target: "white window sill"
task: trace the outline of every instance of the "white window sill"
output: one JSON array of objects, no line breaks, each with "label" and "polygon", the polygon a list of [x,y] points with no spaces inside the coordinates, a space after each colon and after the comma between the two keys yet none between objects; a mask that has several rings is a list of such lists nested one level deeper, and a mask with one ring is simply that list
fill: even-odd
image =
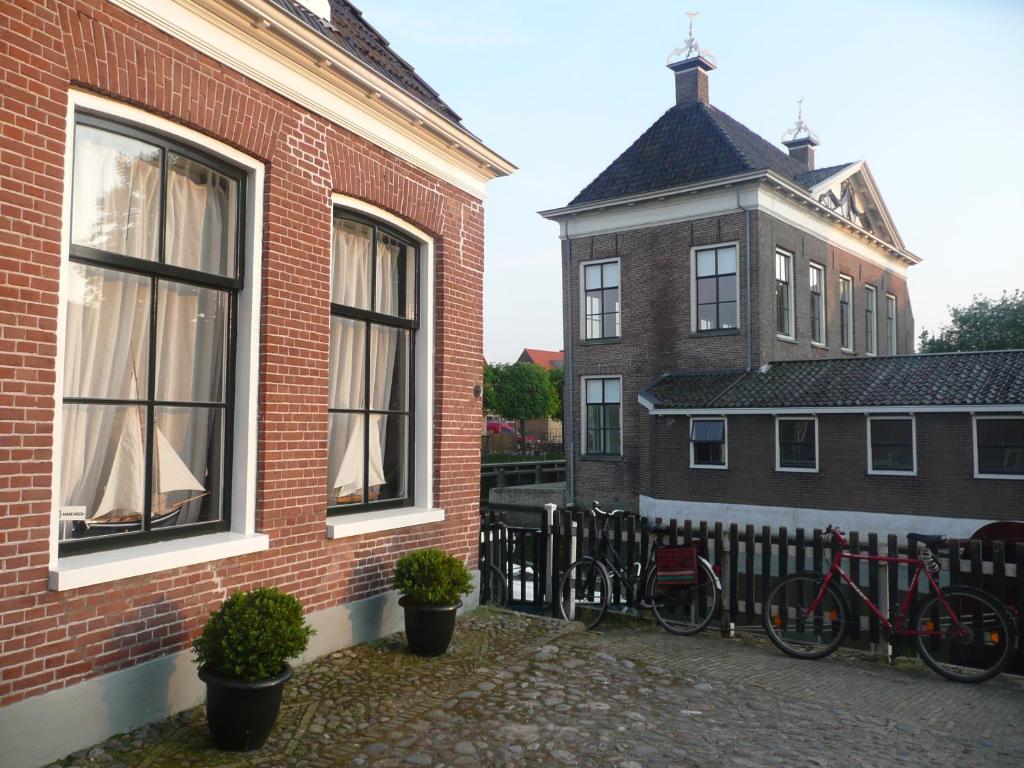
[{"label": "white window sill", "polygon": [[786,335],[777,333],[776,337],[777,340],[789,343],[796,343],[795,337],[791,335]]},{"label": "white window sill", "polygon": [[65,591],[217,560],[244,555],[269,549],[269,536],[260,533],[248,534],[224,532],[189,538],[180,538],[148,544],[60,558],[56,567],[49,570],[49,590]]},{"label": "white window sill", "polygon": [[775,468],[777,472],[794,473],[817,473],[819,470],[816,468],[807,468],[787,467],[783,467],[779,466]]},{"label": "white window sill", "polygon": [[828,348],[826,344],[825,343],[812,341],[811,343],[812,347],[820,348],[822,349],[826,349]]},{"label": "white window sill", "polygon": [[439,522],[445,519],[444,509],[418,507],[404,507],[394,509],[380,510],[327,517],[326,536],[330,539],[336,539]]},{"label": "white window sill", "polygon": [[1024,475],[1020,474],[981,474],[977,473],[973,475],[975,479],[1007,480],[1014,480],[1019,481],[1024,480]]}]

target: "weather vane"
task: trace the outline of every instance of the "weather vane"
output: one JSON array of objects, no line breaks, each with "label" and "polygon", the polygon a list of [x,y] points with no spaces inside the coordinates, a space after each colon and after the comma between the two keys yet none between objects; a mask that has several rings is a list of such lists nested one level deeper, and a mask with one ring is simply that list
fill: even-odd
[{"label": "weather vane", "polygon": [[802,103],[804,99],[802,98],[796,102],[798,105],[798,116],[795,125],[784,133],[782,137],[782,142],[790,141],[806,137],[811,139],[816,142],[819,142],[819,138],[815,132],[809,128],[802,115]]},{"label": "weather vane", "polygon": [[699,15],[699,11],[689,11],[685,13],[689,18],[689,34],[685,48],[675,48],[668,56],[667,63],[671,63],[673,58],[681,55],[683,59],[687,59],[694,55],[698,57],[702,57],[714,64],[717,62],[714,56],[709,50],[701,48],[697,39],[694,34],[693,26],[695,17]]}]

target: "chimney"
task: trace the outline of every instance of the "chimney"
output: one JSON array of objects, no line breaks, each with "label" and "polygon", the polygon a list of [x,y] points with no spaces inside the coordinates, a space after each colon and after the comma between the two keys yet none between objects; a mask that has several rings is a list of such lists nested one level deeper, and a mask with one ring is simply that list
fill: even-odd
[{"label": "chimney", "polygon": [[675,72],[675,82],[676,104],[680,105],[698,102],[705,104],[709,104],[709,83],[708,72],[716,68],[713,62],[701,55],[668,64],[668,68]]},{"label": "chimney", "polygon": [[821,143],[813,136],[805,136],[798,138],[783,142],[783,145],[787,147],[790,156],[802,164],[806,171],[813,171],[815,167],[814,154],[814,148]]}]

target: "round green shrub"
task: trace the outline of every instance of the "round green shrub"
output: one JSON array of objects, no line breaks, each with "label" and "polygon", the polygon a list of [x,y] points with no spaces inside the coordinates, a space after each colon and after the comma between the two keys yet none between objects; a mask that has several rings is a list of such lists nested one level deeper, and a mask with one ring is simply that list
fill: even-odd
[{"label": "round green shrub", "polygon": [[428,548],[409,553],[401,557],[396,564],[394,586],[409,602],[431,605],[455,605],[462,595],[472,592],[472,578],[466,566],[456,557],[435,548]]},{"label": "round green shrub", "polygon": [[221,608],[211,614],[202,632],[193,642],[193,650],[197,664],[215,675],[250,682],[274,677],[284,671],[286,660],[300,655],[307,647],[309,639],[314,631],[305,621],[301,604],[294,596],[283,593],[275,588],[258,588],[250,591],[234,593],[222,604]]}]

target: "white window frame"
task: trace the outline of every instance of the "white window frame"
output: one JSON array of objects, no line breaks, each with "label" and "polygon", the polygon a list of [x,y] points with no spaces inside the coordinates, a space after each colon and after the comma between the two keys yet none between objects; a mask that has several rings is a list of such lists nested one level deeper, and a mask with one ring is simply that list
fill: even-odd
[{"label": "white window frame", "polygon": [[814,295],[810,290],[810,273],[816,270],[819,272],[820,278],[819,282],[820,288],[820,293],[817,300],[820,308],[819,317],[820,341],[814,341],[814,333],[815,329],[811,327],[811,344],[816,347],[823,348],[827,348],[827,320],[826,316],[827,298],[826,269],[823,265],[813,261],[809,263],[808,277],[809,275],[808,294],[813,297]]},{"label": "white window frame", "polygon": [[[912,414],[903,415],[897,414],[869,414],[866,418],[867,474],[872,475],[909,477],[917,475],[917,469],[918,465],[917,456],[916,416]],[[910,420],[912,428],[912,470],[873,470],[872,434],[871,430],[873,421],[890,421],[893,420]]]},{"label": "white window frame", "polygon": [[[898,354],[897,322],[898,312],[898,303],[897,298],[894,294],[886,293],[886,307],[887,315],[886,319],[887,341],[888,348],[887,355],[894,355]],[[888,315],[888,311],[890,304],[892,308],[892,316],[891,321]]]},{"label": "white window frame", "polygon": [[[589,375],[580,377],[580,425],[581,429],[580,438],[580,456],[584,458],[597,459],[613,459],[624,456],[624,405],[625,401],[622,375]],[[620,390],[619,413],[619,431],[620,437],[618,454],[603,453],[599,454],[591,454],[586,452],[587,440],[587,382],[593,380],[618,380]]]},{"label": "white window frame", "polygon": [[[778,280],[778,260],[780,256],[786,258],[788,277],[787,291],[788,295],[788,305],[787,330],[781,333],[776,326],[776,337],[781,340],[788,341],[795,341],[795,316],[794,295],[795,273],[794,268],[795,254],[780,247],[776,247],[773,265],[774,277],[773,288],[777,288]],[[775,301],[776,323],[779,309]],[[777,291],[773,291],[773,299],[777,298]]]},{"label": "white window frame", "polygon": [[[623,279],[621,259],[617,257],[613,258],[588,260],[580,262],[578,279],[579,285],[579,336],[582,341],[593,341],[598,342],[620,340],[623,334],[623,300],[622,289]],[[613,336],[588,337],[587,332],[586,289],[585,275],[587,266],[598,266],[617,262],[619,269],[619,311],[618,334]]]},{"label": "white window frame", "polygon": [[[868,356],[877,356],[878,346],[877,332],[878,328],[877,290],[873,285],[865,284],[865,314],[866,336],[865,340],[866,350],[865,354]],[[869,307],[871,310],[870,314],[873,321],[873,325],[867,322]]]},{"label": "white window frame", "polygon": [[[840,314],[840,341],[841,351],[849,353],[853,353],[855,349],[854,316],[855,316],[854,305],[854,282],[851,276],[839,273],[839,286],[838,306]],[[849,283],[849,300],[845,315],[849,332],[849,346],[846,346],[842,337],[843,317],[843,306],[842,301],[843,285],[844,281]]]},{"label": "white window frame", "polygon": [[61,262],[58,297],[53,434],[53,449],[49,554],[49,588],[59,592],[267,550],[270,536],[256,532],[256,490],[260,328],[262,285],[262,237],[265,164],[213,138],[135,107],[72,88],[68,92],[65,143],[65,180],[72,179],[76,109],[162,133],[195,146],[242,169],[247,174],[245,224],[243,237],[246,283],[238,296],[234,407],[233,465],[226,474],[231,483],[231,530],[59,557],[59,511],[61,492],[62,414],[67,292],[70,279],[71,183],[65,183],[61,235]]},{"label": "white window frame", "polygon": [[724,470],[728,469],[728,418],[724,415],[721,416],[712,416],[690,417],[688,428],[688,439],[692,434],[693,424],[698,421],[703,422],[709,422],[722,421],[724,425],[723,460],[723,464],[699,464],[695,462],[694,447],[693,439],[689,439],[690,465],[690,469],[701,469]]},{"label": "white window frame", "polygon": [[[818,418],[816,414],[795,416],[775,416],[775,471],[780,472],[807,473],[818,473],[820,469],[820,436]],[[779,423],[783,421],[813,421],[814,425],[815,449],[815,468],[785,467],[781,466],[781,459]]]},{"label": "white window frame", "polygon": [[1024,479],[1024,474],[1019,475],[1003,474],[982,474],[979,470],[979,453],[977,425],[979,421],[988,420],[1024,420],[1024,415],[1011,414],[999,415],[982,415],[972,414],[972,431],[974,478],[979,479],[1010,480],[1019,481]]},{"label": "white window frame", "polygon": [[[738,240],[694,246],[690,247],[690,291],[691,333],[696,334],[713,334],[723,332],[739,331],[743,326],[744,318],[742,314],[743,303],[742,298],[743,284],[741,278],[741,254]],[[736,248],[737,316],[737,323],[735,328],[700,330],[698,323],[697,268],[697,252],[708,250],[725,248],[730,246]]]},{"label": "white window frame", "polygon": [[[390,226],[420,243],[420,326],[416,333],[413,444],[410,448],[413,452],[414,477],[410,481],[414,506],[349,513],[327,517],[327,538],[335,539],[444,521],[445,510],[433,507],[433,489],[434,459],[433,455],[434,351],[434,300],[435,246],[433,238],[415,226],[391,213],[359,199],[335,193],[331,198],[332,216],[335,208],[364,214]],[[325,418],[323,435],[327,436],[328,424]]]}]

